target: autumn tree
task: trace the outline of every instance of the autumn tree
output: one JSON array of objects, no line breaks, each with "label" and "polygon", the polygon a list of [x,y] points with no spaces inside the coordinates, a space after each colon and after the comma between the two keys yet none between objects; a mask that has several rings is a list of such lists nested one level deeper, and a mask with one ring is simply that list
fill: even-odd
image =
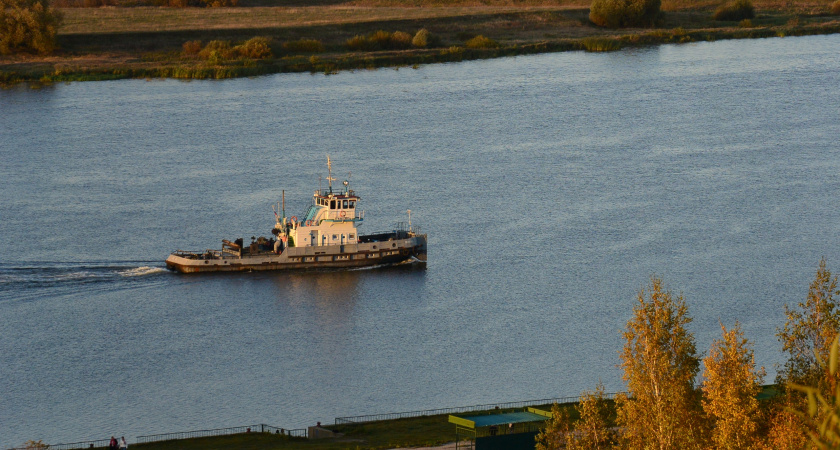
[{"label": "autumn tree", "polygon": [[769,428],[764,448],[768,450],[799,450],[806,449],[808,444],[807,425],[801,414],[796,413],[804,408],[804,403],[801,398],[795,397],[787,390],[780,398],[776,399],[769,415]]},{"label": "autumn tree", "polygon": [[537,450],[554,450],[562,448],[568,450],[595,450],[608,448],[615,443],[615,434],[609,425],[610,421],[610,409],[606,399],[605,388],[600,381],[594,391],[584,391],[575,409],[579,417],[579,421],[573,422],[567,410],[559,408],[555,403],[552,408],[552,417],[537,437]]},{"label": "autumn tree", "polygon": [[535,450],[552,450],[565,449],[567,444],[567,439],[571,438],[573,433],[572,421],[568,411],[562,408],[556,403],[552,407],[552,416],[546,423],[546,427],[540,431],[536,438],[536,443]]},{"label": "autumn tree", "polygon": [[824,257],[819,264],[815,278],[811,284],[805,302],[799,302],[795,309],[785,305],[786,322],[783,329],[778,331],[777,336],[783,347],[783,352],[788,353],[788,359],[777,378],[777,383],[782,384],[793,383],[817,387],[826,395],[832,393],[837,386],[838,375],[830,373],[827,367],[821,367],[817,360],[828,361],[831,344],[840,331],[840,312],[834,296],[840,294],[837,288],[837,276],[832,277],[827,267]]},{"label": "autumn tree", "polygon": [[568,449],[595,450],[607,448],[615,444],[615,433],[610,426],[610,409],[606,399],[605,388],[600,381],[594,391],[583,391],[581,400],[576,407],[580,417],[579,421],[575,425],[574,447],[567,446]]},{"label": "autumn tree", "polygon": [[43,54],[50,54],[56,48],[55,37],[62,18],[60,13],[50,8],[48,0],[0,0],[0,54],[9,54],[21,52],[31,52]]},{"label": "autumn tree", "polygon": [[691,322],[684,299],[664,289],[662,280],[654,277],[647,288],[639,292],[633,316],[623,334],[626,342],[620,355],[623,378],[628,384],[628,395],[617,397],[618,424],[622,429],[622,441],[628,449],[682,449],[699,447],[702,441],[702,411],[694,381],[698,373],[700,360],[696,353],[695,339],[685,327]]},{"label": "autumn tree", "polygon": [[707,357],[703,360],[705,368],[704,375],[702,406],[711,423],[711,439],[716,449],[734,450],[755,448],[758,438],[759,405],[756,397],[760,391],[764,372],[763,368],[756,370],[753,351],[750,342],[744,338],[740,325],[737,321],[733,329],[727,330],[721,323],[722,339],[714,341]]},{"label": "autumn tree", "polygon": [[[792,389],[807,395],[808,401],[807,411],[800,411],[799,416],[809,422],[811,442],[820,450],[836,449],[840,448],[840,388],[825,396],[817,386],[807,386],[792,384]],[[831,344],[828,362],[818,358],[818,364],[832,376],[840,375],[839,360],[838,353],[840,353],[840,342],[836,337]]]},{"label": "autumn tree", "polygon": [[819,432],[813,427],[823,419],[821,410],[817,410],[818,417],[808,420],[794,411],[804,411],[808,406],[804,395],[791,387],[796,385],[813,387],[824,399],[834,395],[838,385],[838,374],[830,371],[828,365],[818,363],[829,360],[831,344],[838,335],[840,327],[840,310],[833,296],[840,294],[837,288],[837,277],[832,277],[823,257],[818,266],[815,278],[811,283],[805,301],[798,303],[796,307],[785,305],[786,323],[777,333],[777,337],[782,344],[783,352],[788,353],[788,359],[778,373],[776,382],[784,392],[771,412],[768,447],[779,449],[805,449],[809,436]]}]

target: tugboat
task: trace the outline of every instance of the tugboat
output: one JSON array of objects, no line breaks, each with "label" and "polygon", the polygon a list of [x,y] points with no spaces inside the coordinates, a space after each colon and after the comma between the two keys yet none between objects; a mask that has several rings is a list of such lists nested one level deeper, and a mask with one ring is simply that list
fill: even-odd
[{"label": "tugboat", "polygon": [[282,206],[278,205],[273,208],[276,221],[271,233],[274,237],[252,237],[250,244],[245,244],[241,238],[232,241],[223,239],[221,250],[191,251],[177,250],[169,255],[165,262],[168,269],[184,273],[267,270],[290,270],[348,268],[392,264],[408,261],[426,261],[427,251],[427,234],[420,234],[419,227],[411,225],[410,210],[408,223],[398,223],[393,230],[360,236],[356,230],[364,220],[365,212],[359,209],[360,197],[349,186],[349,181],[343,181],[343,190],[333,192],[332,164],[328,156],[328,189],[319,189],[314,192],[312,203],[306,213],[299,219],[295,215],[287,219],[285,211],[285,190],[283,194]]}]

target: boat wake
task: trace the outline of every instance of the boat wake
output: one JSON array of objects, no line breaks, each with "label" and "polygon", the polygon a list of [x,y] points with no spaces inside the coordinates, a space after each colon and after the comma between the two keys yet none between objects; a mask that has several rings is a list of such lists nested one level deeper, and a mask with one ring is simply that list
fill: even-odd
[{"label": "boat wake", "polygon": [[165,273],[168,271],[163,267],[140,266],[142,267],[131,268],[126,270],[120,271],[119,270],[118,274],[126,277],[133,277],[151,275]]},{"label": "boat wake", "polygon": [[134,283],[154,279],[167,272],[165,267],[150,265],[151,261],[113,261],[109,262],[58,262],[8,263],[0,264],[0,299],[10,299],[25,298],[35,295],[43,295],[60,294],[69,290],[93,287],[90,285],[100,285]]}]

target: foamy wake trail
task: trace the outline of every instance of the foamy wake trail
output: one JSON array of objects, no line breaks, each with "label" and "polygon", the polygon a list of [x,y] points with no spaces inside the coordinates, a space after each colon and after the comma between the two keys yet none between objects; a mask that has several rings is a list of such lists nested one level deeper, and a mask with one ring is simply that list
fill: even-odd
[{"label": "foamy wake trail", "polygon": [[120,275],[128,277],[132,277],[149,275],[154,274],[161,273],[166,271],[166,268],[160,267],[140,266],[142,267],[138,267],[124,270],[116,272]]}]

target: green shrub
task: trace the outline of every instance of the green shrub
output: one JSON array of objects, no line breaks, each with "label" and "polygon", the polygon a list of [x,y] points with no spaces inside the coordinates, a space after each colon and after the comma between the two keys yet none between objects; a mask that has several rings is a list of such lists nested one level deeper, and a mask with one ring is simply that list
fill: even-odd
[{"label": "green shrub", "polygon": [[[420,48],[424,48],[428,47],[432,45],[433,38],[430,32],[424,28],[419,30],[412,39],[411,44],[415,47]],[[837,1],[840,3],[840,0]]]},{"label": "green shrub", "polygon": [[589,18],[594,24],[605,27],[614,28],[627,27],[650,26],[654,25],[659,19],[661,15],[660,8],[661,4],[661,0],[593,0],[591,5]]},{"label": "green shrub", "polygon": [[34,52],[45,55],[53,52],[56,47],[55,35],[63,17],[60,12],[53,10],[47,0],[0,0],[0,54],[9,54],[21,52]]},{"label": "green shrub", "polygon": [[411,41],[411,37],[409,34],[402,32],[391,33],[383,30],[379,30],[366,36],[355,36],[345,41],[345,45],[349,50],[362,51],[372,51],[394,49],[400,49],[409,48]]},{"label": "green shrub", "polygon": [[367,39],[363,36],[357,35],[345,41],[345,45],[349,50],[353,50],[357,51],[366,50],[367,44]]},{"label": "green shrub", "polygon": [[325,51],[325,47],[319,40],[311,39],[301,39],[296,41],[290,41],[283,43],[283,49],[289,52],[306,53],[321,53]]},{"label": "green shrub", "polygon": [[385,49],[389,48],[390,44],[392,40],[392,33],[383,30],[379,30],[370,34],[367,39],[371,45],[375,50]]},{"label": "green shrub", "polygon": [[840,15],[840,0],[836,0],[831,6],[831,13],[834,15]]},{"label": "green shrub", "polygon": [[233,53],[229,41],[213,40],[208,43],[198,54],[199,57],[215,64],[227,59],[232,59]]},{"label": "green shrub", "polygon": [[745,19],[739,22],[739,27],[742,28],[753,28],[754,26],[753,21],[749,19]]},{"label": "green shrub", "polygon": [[241,57],[253,59],[264,59],[272,57],[272,53],[269,39],[264,37],[254,37],[245,42],[244,43],[233,48],[234,53]]},{"label": "green shrub", "polygon": [[182,47],[184,55],[189,56],[193,56],[198,55],[202,48],[200,40],[191,40],[193,41],[188,41],[184,43]]},{"label": "green shrub", "polygon": [[754,8],[750,0],[736,0],[732,5],[724,5],[717,9],[713,16],[714,20],[721,21],[740,21],[746,19],[750,19],[754,18]]},{"label": "green shrub", "polygon": [[401,49],[406,49],[412,46],[412,36],[405,32],[399,31],[395,31],[391,37],[391,45],[396,48]]},{"label": "green shrub", "polygon": [[465,47],[472,49],[479,49],[498,48],[499,44],[495,41],[482,35],[479,35],[465,42]]}]

